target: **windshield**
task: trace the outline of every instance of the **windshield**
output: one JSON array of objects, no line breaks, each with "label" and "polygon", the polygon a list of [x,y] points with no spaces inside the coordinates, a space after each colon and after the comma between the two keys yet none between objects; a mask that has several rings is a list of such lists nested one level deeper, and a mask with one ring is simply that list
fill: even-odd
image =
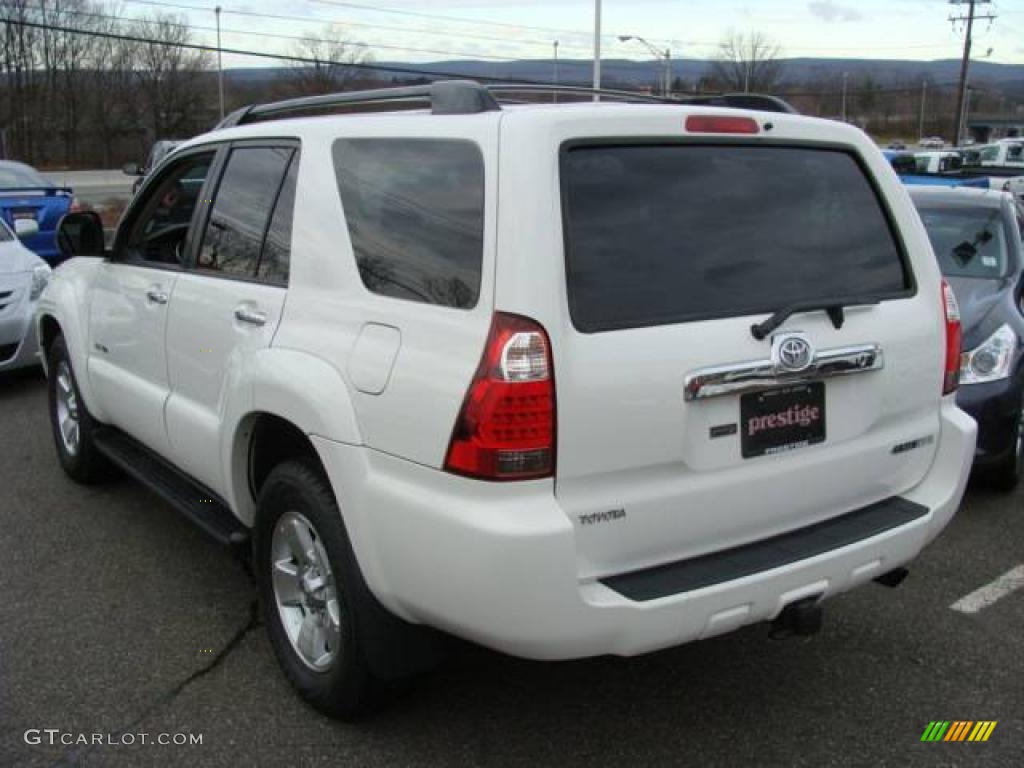
[{"label": "windshield", "polygon": [[926,207],[919,210],[937,257],[942,273],[947,276],[992,279],[1004,278],[1009,270],[1007,242],[999,208],[978,208]]},{"label": "windshield", "polygon": [[9,188],[27,188],[49,187],[54,186],[32,168],[24,165],[11,163],[0,163],[0,189]]}]

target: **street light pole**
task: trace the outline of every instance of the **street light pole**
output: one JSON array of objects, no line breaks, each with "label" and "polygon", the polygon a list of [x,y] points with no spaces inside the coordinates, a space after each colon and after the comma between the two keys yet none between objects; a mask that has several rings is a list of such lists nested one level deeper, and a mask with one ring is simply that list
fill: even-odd
[{"label": "street light pole", "polygon": [[627,42],[633,40],[639,42],[648,48],[659,62],[661,86],[664,95],[668,96],[670,91],[671,65],[671,51],[666,48],[664,54],[657,48],[648,41],[642,37],[634,35],[620,35],[618,38],[620,42]]},{"label": "street light pole", "polygon": [[216,16],[217,38],[218,72],[219,107],[220,115],[220,119],[223,120],[225,115],[225,108],[224,89],[222,59],[221,32],[220,24],[221,6],[216,6],[215,11]]},{"label": "street light pole", "polygon": [[595,0],[594,44],[593,55],[594,55],[593,68],[593,88],[595,92],[593,95],[593,101],[600,101],[599,91],[601,87],[601,20],[602,0]]}]

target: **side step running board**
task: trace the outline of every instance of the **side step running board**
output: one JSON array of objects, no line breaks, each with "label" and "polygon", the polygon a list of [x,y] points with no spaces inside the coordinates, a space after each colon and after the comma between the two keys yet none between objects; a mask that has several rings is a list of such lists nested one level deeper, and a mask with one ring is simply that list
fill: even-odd
[{"label": "side step running board", "polygon": [[105,427],[95,432],[94,441],[97,449],[114,464],[160,496],[218,542],[243,552],[250,539],[250,532],[234,515],[221,498],[135,440],[114,428]]}]

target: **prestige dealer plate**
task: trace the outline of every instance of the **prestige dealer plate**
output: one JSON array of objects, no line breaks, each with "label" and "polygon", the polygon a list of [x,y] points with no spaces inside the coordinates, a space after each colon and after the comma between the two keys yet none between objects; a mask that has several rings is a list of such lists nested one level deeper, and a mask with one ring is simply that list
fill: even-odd
[{"label": "prestige dealer plate", "polygon": [[825,421],[825,385],[822,381],[804,384],[794,385],[743,395],[740,401],[741,424],[740,422],[742,458],[750,458],[787,451],[823,442],[826,436]]}]

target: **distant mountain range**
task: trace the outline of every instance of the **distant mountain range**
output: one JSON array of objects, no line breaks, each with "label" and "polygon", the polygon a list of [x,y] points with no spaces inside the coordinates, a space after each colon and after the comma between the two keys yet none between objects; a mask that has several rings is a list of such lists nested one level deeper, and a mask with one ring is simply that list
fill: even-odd
[{"label": "distant mountain range", "polygon": [[[926,79],[936,84],[953,84],[959,79],[960,60],[954,59],[926,61],[864,59],[794,58],[784,60],[783,81],[789,85],[838,77],[847,72],[852,81],[870,76],[879,86]],[[522,81],[551,82],[554,76],[554,61],[541,59],[500,62],[469,60],[455,60],[420,63],[389,61],[377,62],[381,79],[413,77],[417,73]],[[603,59],[602,71],[606,84],[647,85],[657,80],[662,66],[661,62]],[[1024,66],[975,61],[971,64],[971,79],[1007,90],[1024,92]],[[591,60],[563,59],[558,62],[558,82],[590,84]],[[288,72],[288,68],[239,68],[226,71],[228,79],[254,84],[274,80]],[[692,82],[705,73],[711,64],[708,60],[683,59],[672,62],[673,76]]]}]

